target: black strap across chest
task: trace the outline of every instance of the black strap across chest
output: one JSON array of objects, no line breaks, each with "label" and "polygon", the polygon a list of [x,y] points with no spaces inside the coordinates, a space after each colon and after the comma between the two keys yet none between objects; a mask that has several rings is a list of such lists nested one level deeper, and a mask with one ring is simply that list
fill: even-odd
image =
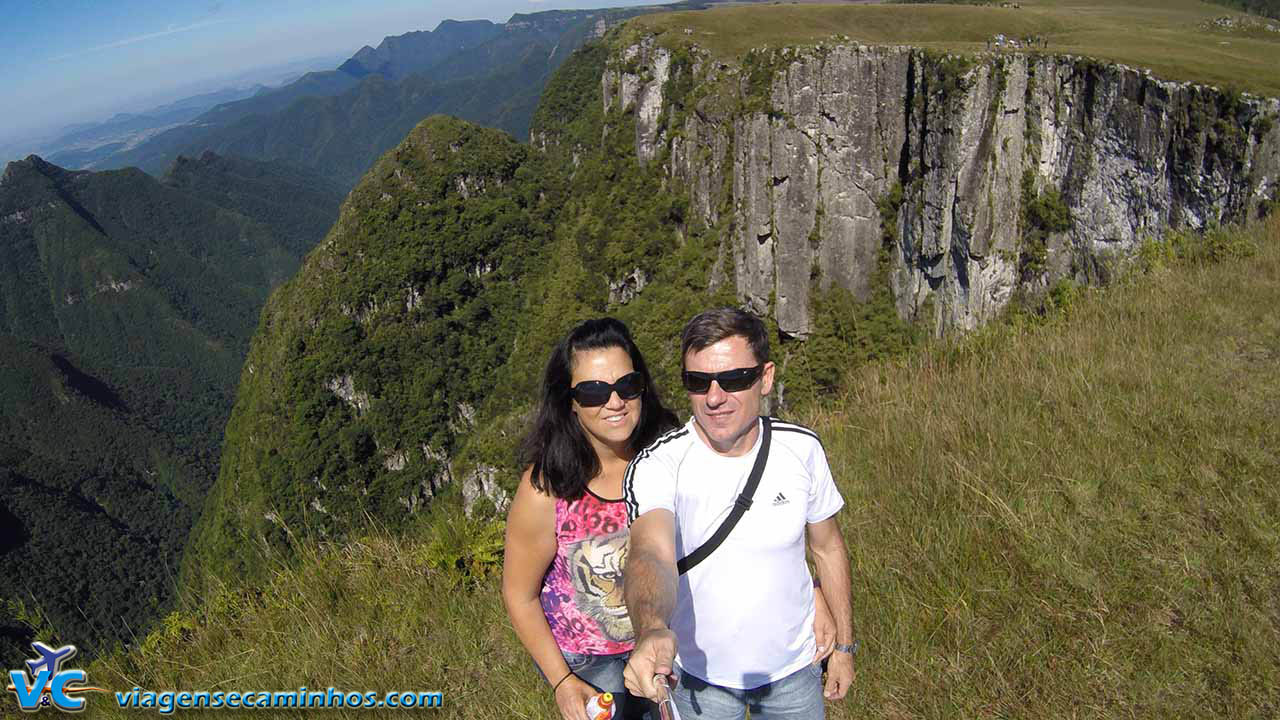
[{"label": "black strap across chest", "polygon": [[682,575],[700,563],[720,546],[752,504],[753,497],[761,480],[769,453],[771,438],[771,424],[769,416],[762,416],[762,435],[760,447],[746,483],[729,514],[713,535],[699,547],[677,562],[678,573]]}]

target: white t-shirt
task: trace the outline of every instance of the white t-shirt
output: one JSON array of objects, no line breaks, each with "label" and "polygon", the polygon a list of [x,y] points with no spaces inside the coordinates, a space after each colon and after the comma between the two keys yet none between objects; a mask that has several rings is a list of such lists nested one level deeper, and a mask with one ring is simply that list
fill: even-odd
[{"label": "white t-shirt", "polygon": [[[718,686],[749,690],[780,679],[810,664],[815,653],[813,587],[805,555],[806,525],[828,519],[844,506],[820,442],[813,430],[773,419],[771,447],[765,470],[750,507],[720,547],[678,580],[676,607],[670,625],[679,642],[677,661],[680,669]],[[623,482],[630,521],[656,508],[671,511],[676,519],[676,558],[688,556],[717,531],[744,487],[759,449],[762,430],[751,452],[739,457],[718,456],[698,436],[692,419],[683,427],[663,436],[634,459]]]}]

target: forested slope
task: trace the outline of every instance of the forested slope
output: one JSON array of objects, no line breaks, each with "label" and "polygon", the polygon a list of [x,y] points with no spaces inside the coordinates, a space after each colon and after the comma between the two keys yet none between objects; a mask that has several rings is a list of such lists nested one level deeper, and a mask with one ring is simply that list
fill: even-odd
[{"label": "forested slope", "polygon": [[301,253],[319,238],[306,235],[330,223],[340,197],[308,175],[277,166],[209,156],[180,164],[164,184],[137,170],[98,173],[66,171],[34,157],[8,165],[0,185],[0,505],[12,523],[0,553],[0,620],[6,628],[0,657],[12,666],[29,653],[25,641],[37,627],[55,627],[59,637],[90,653],[142,631],[173,595],[179,557],[217,467],[221,437],[240,364],[267,292],[296,269]]}]

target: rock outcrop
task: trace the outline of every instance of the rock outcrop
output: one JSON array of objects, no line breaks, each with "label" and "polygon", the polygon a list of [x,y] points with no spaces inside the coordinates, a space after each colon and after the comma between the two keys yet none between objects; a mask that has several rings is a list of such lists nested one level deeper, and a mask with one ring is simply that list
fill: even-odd
[{"label": "rock outcrop", "polygon": [[[1253,214],[1276,194],[1280,164],[1280,102],[1191,84],[1162,81],[1144,71],[1073,56],[998,54],[961,58],[904,47],[868,47],[851,43],[753,52],[735,66],[694,48],[672,51],[648,37],[615,53],[603,78],[604,109],[634,112],[638,161],[664,163],[667,176],[688,188],[691,212],[710,227],[727,207],[732,214],[730,246],[739,298],[757,311],[772,311],[782,332],[803,338],[810,330],[810,291],[835,283],[865,300],[881,282],[889,282],[901,317],[928,321],[940,331],[972,328],[993,317],[1019,292],[1039,294],[1063,279],[1084,283],[1104,282],[1145,239],[1160,239],[1169,228],[1197,229]],[[1049,228],[1042,240],[1029,240],[1027,204],[1047,195],[1067,208],[1067,228]]]}]

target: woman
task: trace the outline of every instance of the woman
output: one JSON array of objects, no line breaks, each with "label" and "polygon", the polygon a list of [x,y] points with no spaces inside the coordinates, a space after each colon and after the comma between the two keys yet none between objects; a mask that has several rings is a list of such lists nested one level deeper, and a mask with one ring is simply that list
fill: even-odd
[{"label": "woman", "polygon": [[[646,709],[642,700],[627,697],[622,675],[634,638],[623,600],[621,574],[627,546],[626,510],[622,498],[622,478],[630,460],[665,431],[679,426],[675,415],[663,406],[647,366],[624,324],[610,317],[583,322],[555,347],[545,369],[542,400],[532,429],[521,447],[521,463],[526,466],[508,516],[502,593],[514,630],[552,688],[563,720],[587,720],[585,708],[590,697],[602,691],[613,692],[619,703],[617,717],[641,717]],[[830,649],[834,635],[834,624],[819,599],[818,643]]]}]

